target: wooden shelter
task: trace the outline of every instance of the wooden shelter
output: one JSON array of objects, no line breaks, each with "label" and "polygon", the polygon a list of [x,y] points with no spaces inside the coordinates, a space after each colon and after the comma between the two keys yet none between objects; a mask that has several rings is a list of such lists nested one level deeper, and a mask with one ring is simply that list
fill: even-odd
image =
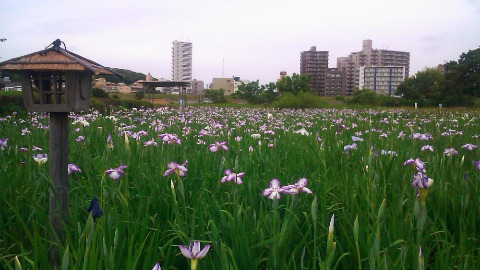
[{"label": "wooden shelter", "polygon": [[8,70],[19,74],[21,78],[22,89],[25,105],[28,111],[45,112],[63,112],[80,111],[88,109],[91,85],[92,81],[92,75],[102,74],[123,76],[116,72],[95,62],[67,50],[61,47],[62,42],[58,39],[49,46],[43,50],[19,57],[0,63],[0,70]]},{"label": "wooden shelter", "polygon": [[144,90],[148,90],[149,96],[148,100],[153,103],[153,99],[151,95],[151,94],[156,87],[178,87],[182,88],[180,93],[183,98],[183,104],[180,104],[184,106],[185,106],[187,97],[186,96],[187,94],[186,87],[190,85],[191,83],[187,81],[137,81],[143,85]]},{"label": "wooden shelter", "polygon": [[[8,70],[20,75],[25,106],[29,111],[40,112],[50,112],[49,145],[49,174],[52,182],[49,191],[49,216],[50,224],[53,229],[50,236],[52,244],[50,251],[50,258],[54,266],[59,264],[59,255],[57,239],[64,241],[65,237],[65,227],[67,223],[68,203],[68,176],[67,172],[68,156],[68,113],[73,112],[88,110],[91,88],[92,76],[96,74],[117,75],[121,76],[120,74],[95,62],[68,51],[64,43],[58,39],[43,50],[0,63],[0,70]],[[65,48],[61,48],[62,43]]]}]

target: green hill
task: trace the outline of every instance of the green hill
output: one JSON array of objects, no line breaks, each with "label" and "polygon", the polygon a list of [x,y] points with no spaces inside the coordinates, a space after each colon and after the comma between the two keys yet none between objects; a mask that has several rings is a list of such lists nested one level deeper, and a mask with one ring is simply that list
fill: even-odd
[{"label": "green hill", "polygon": [[[115,68],[113,68],[113,70],[123,75],[125,77],[121,78],[117,77],[119,76],[107,76],[103,75],[99,76],[95,76],[95,78],[104,77],[108,82],[112,82],[117,83],[122,82],[128,85],[133,83],[138,80],[145,80],[146,76],[146,74],[141,73],[125,69]],[[152,79],[156,80],[155,78]]]}]

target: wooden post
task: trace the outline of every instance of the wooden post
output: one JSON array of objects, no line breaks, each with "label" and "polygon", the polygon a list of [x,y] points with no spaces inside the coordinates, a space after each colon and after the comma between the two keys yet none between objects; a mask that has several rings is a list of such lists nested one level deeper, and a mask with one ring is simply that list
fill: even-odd
[{"label": "wooden post", "polygon": [[183,96],[184,100],[183,107],[185,108],[187,104],[187,92],[186,88],[187,89],[186,87],[182,87]]},{"label": "wooden post", "polygon": [[[50,224],[54,231],[50,236],[51,242],[57,242],[54,233],[63,244],[65,237],[65,224],[68,211],[68,175],[67,171],[68,161],[68,112],[51,112],[50,117],[49,154],[49,173],[53,188],[49,188],[49,218]],[[53,265],[60,265],[60,256],[58,246],[52,244],[50,252],[50,260]]]}]

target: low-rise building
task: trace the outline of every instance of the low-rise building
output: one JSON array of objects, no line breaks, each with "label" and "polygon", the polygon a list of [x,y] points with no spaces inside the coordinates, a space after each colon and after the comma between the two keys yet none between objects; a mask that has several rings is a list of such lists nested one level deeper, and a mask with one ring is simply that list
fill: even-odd
[{"label": "low-rise building", "polygon": [[204,94],[204,83],[203,81],[194,79],[191,83],[191,94],[195,94],[200,95]]},{"label": "low-rise building", "polygon": [[119,83],[117,89],[119,93],[130,93],[131,91],[131,87],[127,85],[124,83]]},{"label": "low-rise building", "polygon": [[0,78],[0,82],[4,84],[5,84],[4,88],[0,89],[0,90],[9,91],[22,91],[22,87],[20,82],[12,81],[11,80],[9,77],[3,77],[5,78]]},{"label": "low-rise building", "polygon": [[210,89],[215,90],[223,89],[225,91],[224,94],[226,95],[230,95],[234,93],[234,78],[214,78],[213,77],[212,82],[210,85]]}]

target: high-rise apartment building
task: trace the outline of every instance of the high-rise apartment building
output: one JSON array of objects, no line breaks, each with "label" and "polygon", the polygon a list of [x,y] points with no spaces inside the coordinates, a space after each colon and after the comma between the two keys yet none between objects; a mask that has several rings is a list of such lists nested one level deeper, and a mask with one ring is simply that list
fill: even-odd
[{"label": "high-rise apartment building", "polygon": [[408,78],[409,74],[410,58],[410,53],[408,52],[388,50],[378,49],[372,49],[372,40],[368,39],[363,41],[362,51],[354,52],[347,57],[341,57],[337,58],[337,69],[346,71],[346,78],[347,76],[346,85],[347,95],[351,95],[352,91],[360,87],[359,75],[360,67],[383,66],[404,66],[405,77]]},{"label": "high-rise apartment building", "polygon": [[326,73],[325,88],[325,96],[345,96],[346,94],[346,75],[345,71],[336,69],[337,68],[328,68]]},{"label": "high-rise apartment building", "polygon": [[300,63],[300,74],[311,75],[311,91],[318,95],[326,95],[325,91],[326,79],[326,75],[328,67],[328,63],[329,51],[317,51],[316,46],[312,46],[310,50],[301,52]]},{"label": "high-rise apartment building", "polygon": [[175,40],[172,47],[172,81],[192,81],[192,43],[188,42],[183,42]]},{"label": "high-rise apartment building", "polygon": [[369,67],[359,67],[359,89],[366,89],[374,91],[378,94],[391,95],[395,94],[397,88],[400,83],[404,81],[405,77],[405,66],[371,66]]}]

